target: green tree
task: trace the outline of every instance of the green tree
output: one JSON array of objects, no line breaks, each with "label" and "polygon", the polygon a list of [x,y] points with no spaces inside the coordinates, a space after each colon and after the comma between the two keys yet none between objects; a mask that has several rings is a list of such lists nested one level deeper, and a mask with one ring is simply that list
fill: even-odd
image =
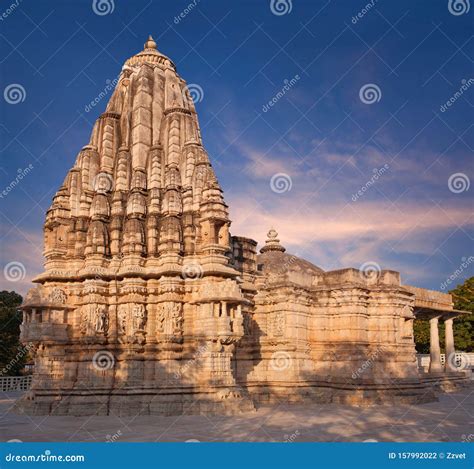
[{"label": "green tree", "polygon": [[[454,324],[454,335],[455,347],[457,351],[474,352],[474,277],[471,277],[462,284],[449,292],[453,297],[454,309],[472,312],[472,314],[455,319]],[[418,353],[429,353],[430,335],[429,320],[416,319],[414,322],[414,334],[416,349]],[[441,320],[439,326],[440,346],[444,354],[444,335],[445,331],[444,324]]]},{"label": "green tree", "polygon": [[472,312],[470,315],[466,315],[454,321],[454,336],[456,349],[461,351],[470,352],[474,352],[474,277],[470,277],[463,284],[459,285],[449,293],[453,296],[454,308],[460,310]]},{"label": "green tree", "polygon": [[416,351],[422,354],[428,354],[430,349],[430,332],[429,323],[427,320],[419,319],[415,319],[414,324],[414,336]]},{"label": "green tree", "polygon": [[20,331],[20,326],[22,319],[21,314],[18,309],[22,301],[22,297],[15,292],[1,291],[0,294],[0,376],[14,376],[19,375],[24,366],[28,355],[27,350],[19,341]]}]

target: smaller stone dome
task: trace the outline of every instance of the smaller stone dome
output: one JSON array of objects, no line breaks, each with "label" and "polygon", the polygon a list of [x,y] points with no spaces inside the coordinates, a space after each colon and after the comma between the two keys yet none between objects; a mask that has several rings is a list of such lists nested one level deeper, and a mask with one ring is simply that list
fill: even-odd
[{"label": "smaller stone dome", "polygon": [[323,273],[323,270],[310,262],[291,254],[284,252],[287,250],[280,243],[277,231],[272,228],[268,233],[266,243],[260,250],[260,253],[257,257],[257,269],[264,274],[284,274],[290,272],[301,273],[309,275],[317,275]]}]

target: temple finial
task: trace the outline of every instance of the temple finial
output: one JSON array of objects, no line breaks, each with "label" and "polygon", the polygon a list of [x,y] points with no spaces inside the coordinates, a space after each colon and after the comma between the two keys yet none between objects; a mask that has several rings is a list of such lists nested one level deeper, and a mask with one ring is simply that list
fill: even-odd
[{"label": "temple finial", "polygon": [[149,35],[148,39],[144,45],[144,49],[157,49],[157,45],[155,41],[154,40],[151,35]]},{"label": "temple finial", "polygon": [[282,246],[281,246],[277,231],[272,227],[269,231],[267,235],[267,239],[265,243],[267,243],[260,250],[261,254],[269,251],[277,251],[284,252],[287,250]]}]

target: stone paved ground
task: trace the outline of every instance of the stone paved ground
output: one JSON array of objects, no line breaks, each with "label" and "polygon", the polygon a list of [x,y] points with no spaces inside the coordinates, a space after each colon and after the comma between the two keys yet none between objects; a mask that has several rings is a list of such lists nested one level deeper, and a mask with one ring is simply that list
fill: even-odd
[{"label": "stone paved ground", "polygon": [[361,408],[333,404],[329,405],[297,406],[284,404],[260,408],[257,412],[225,417],[190,416],[168,417],[147,416],[120,418],[115,416],[103,417],[64,417],[52,416],[30,417],[13,413],[10,409],[17,395],[3,393],[0,397],[0,441],[15,439],[26,441],[106,441],[110,439],[117,441],[185,441],[189,440],[208,441],[363,441],[367,440],[388,441],[462,441],[468,439],[474,442],[474,387],[457,393],[441,394],[438,402],[416,406],[381,406]]}]

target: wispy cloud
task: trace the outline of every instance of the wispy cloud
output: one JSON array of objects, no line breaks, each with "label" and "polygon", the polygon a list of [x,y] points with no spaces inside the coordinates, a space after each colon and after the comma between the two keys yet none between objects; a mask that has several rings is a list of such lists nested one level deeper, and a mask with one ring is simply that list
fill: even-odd
[{"label": "wispy cloud", "polygon": [[43,241],[43,237],[40,226],[37,231],[18,230],[14,228],[7,234],[4,229],[1,234],[3,238],[1,242],[1,254],[0,289],[9,291],[13,290],[23,295],[33,286],[32,279],[43,271],[43,259],[42,255]]},{"label": "wispy cloud", "polygon": [[[295,157],[290,160],[281,152],[265,152],[249,144],[236,144],[249,179],[239,186],[232,184],[227,198],[231,211],[233,233],[251,237],[263,243],[269,227],[276,227],[282,241],[293,253],[303,256],[328,270],[352,266],[357,267],[369,260],[377,261],[383,267],[402,271],[404,278],[417,282],[443,278],[444,273],[429,271],[419,263],[421,258],[426,263],[435,255],[442,255],[444,241],[458,231],[468,235],[474,224],[472,207],[467,197],[454,198],[447,186],[447,174],[456,169],[437,155],[427,152],[420,155],[413,149],[397,156],[395,152],[372,145],[366,145],[362,152],[360,144],[319,140],[312,140],[313,149],[306,153],[307,161],[300,165]],[[271,176],[284,171],[292,177],[293,189],[283,195],[272,192],[269,184]],[[389,163],[389,168],[355,203],[350,196],[370,180],[375,170]],[[302,139],[297,148],[304,154],[305,143]]]}]

